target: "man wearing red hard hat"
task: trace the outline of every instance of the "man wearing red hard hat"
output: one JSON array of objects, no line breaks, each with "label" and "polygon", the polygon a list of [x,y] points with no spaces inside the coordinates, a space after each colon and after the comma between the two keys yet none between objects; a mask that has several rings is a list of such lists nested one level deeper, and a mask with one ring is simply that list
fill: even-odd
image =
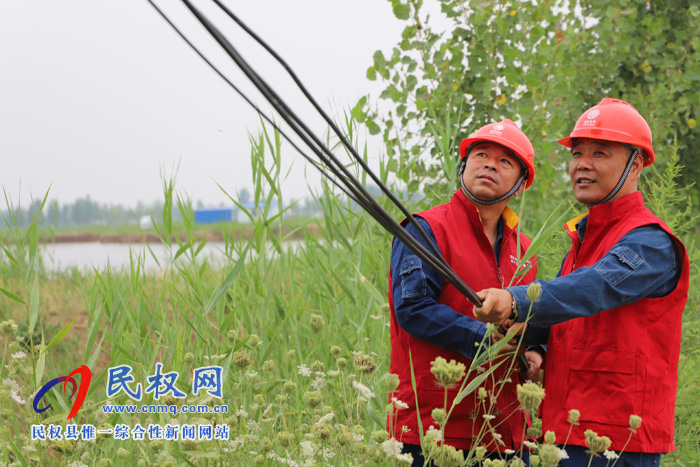
[{"label": "man wearing red hard hat", "polygon": [[[502,287],[511,283],[518,266],[517,262],[530,244],[530,240],[516,230],[518,218],[507,206],[508,202],[532,184],[535,175],[533,146],[523,132],[509,119],[482,127],[460,144],[461,161],[459,176],[461,186],[449,202],[415,215],[418,222],[455,272],[472,288]],[[486,326],[474,318],[471,303],[453,286],[395,238],[393,243],[389,281],[389,302],[391,310],[391,373],[399,376],[399,387],[388,396],[396,408],[388,414],[387,427],[390,435],[404,443],[403,452],[413,454],[414,465],[423,465],[416,405],[417,400],[424,431],[433,426],[438,429],[440,420],[433,419],[433,409],[451,408],[461,381],[449,387],[446,408],[444,387],[437,386],[430,364],[439,357],[462,363],[468,368],[486,334]],[[521,412],[509,417],[517,404],[516,376],[502,364],[488,381],[508,380],[499,396],[483,401],[473,392],[454,408],[445,427],[445,443],[460,449],[482,446],[493,453],[519,449],[523,435],[523,418]],[[482,439],[475,440],[487,420],[484,415],[496,414],[490,425],[494,427],[495,438],[489,431]],[[527,284],[535,280],[536,268],[514,279],[515,284]],[[426,247],[431,247],[410,223],[404,222],[406,229]],[[536,370],[543,359],[537,351],[525,353]],[[411,366],[415,376],[417,395],[413,391]],[[484,408],[492,399],[496,405],[485,412]]]},{"label": "man wearing red hard hat", "polygon": [[[531,308],[525,339],[527,343],[546,342],[545,383],[546,395],[541,410],[544,431],[555,431],[558,440],[563,440],[571,428],[566,450],[570,458],[562,461],[563,466],[588,464],[592,431],[611,440],[610,451],[624,451],[617,465],[658,466],[661,454],[674,450],[674,412],[682,319],[689,286],[689,264],[685,247],[666,225],[646,208],[637,185],[642,168],[654,162],[651,131],[646,121],[631,105],[621,100],[606,98],[583,114],[569,137],[560,140],[561,144],[572,149],[569,172],[576,199],[588,206],[588,211],[564,225],[573,242],[558,277],[550,281],[537,281],[541,287],[540,299],[529,301],[526,292],[527,287],[489,288],[478,293],[485,299],[483,306],[474,310],[480,321],[496,323],[525,321]],[[607,465],[608,458],[596,457],[590,465]]]}]

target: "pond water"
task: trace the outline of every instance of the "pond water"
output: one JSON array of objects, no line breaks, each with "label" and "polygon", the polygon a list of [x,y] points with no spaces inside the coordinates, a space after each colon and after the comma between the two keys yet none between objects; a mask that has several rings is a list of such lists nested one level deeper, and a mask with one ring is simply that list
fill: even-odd
[{"label": "pond water", "polygon": [[[88,242],[80,243],[64,243],[48,244],[41,247],[42,257],[45,267],[50,270],[59,271],[70,269],[76,267],[82,271],[97,269],[103,269],[109,265],[113,270],[128,269],[130,264],[130,258],[141,258],[146,270],[156,270],[164,267],[170,261],[171,253],[162,243],[137,244]],[[222,264],[226,261],[225,246],[224,242],[208,242],[197,256],[203,260],[206,256],[213,262]],[[177,245],[172,250],[174,255],[177,250]],[[184,252],[183,256],[189,254]]]}]

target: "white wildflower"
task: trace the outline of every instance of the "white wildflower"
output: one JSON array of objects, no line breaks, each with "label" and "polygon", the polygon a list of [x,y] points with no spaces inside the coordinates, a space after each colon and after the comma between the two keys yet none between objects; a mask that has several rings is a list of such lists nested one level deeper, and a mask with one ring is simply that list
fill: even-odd
[{"label": "white wildflower", "polygon": [[488,414],[484,414],[483,417],[484,419],[488,421],[492,420],[496,418],[495,415]]},{"label": "white wildflower", "polygon": [[493,438],[497,445],[505,446],[505,444],[502,440],[502,436],[501,434],[496,432],[493,430],[491,430],[491,434]]},{"label": "white wildflower", "polygon": [[286,452],[287,456],[288,457],[284,458],[275,453],[274,451],[270,451],[267,455],[267,458],[272,460],[278,463],[283,464],[289,465],[291,467],[297,467],[300,465],[299,464],[292,460],[290,457],[288,452]]},{"label": "white wildflower", "polygon": [[29,400],[33,400],[36,396],[41,388],[42,387],[38,387],[32,394],[31,393],[28,397]]},{"label": "white wildflower", "polygon": [[352,381],[352,387],[358,390],[362,396],[368,399],[373,398],[375,397],[374,393],[366,386],[356,381]]},{"label": "white wildflower", "polygon": [[18,383],[15,380],[11,379],[4,379],[2,383],[3,386],[7,388],[11,391],[19,392],[20,391],[20,387]]},{"label": "white wildflower", "polygon": [[15,380],[11,379],[4,379],[2,385],[8,389],[11,399],[20,404],[26,404],[26,401],[22,399],[21,394],[21,389],[19,385]]},{"label": "white wildflower", "polygon": [[603,456],[609,460],[613,460],[618,458],[619,457],[617,453],[613,451],[607,450],[606,449],[603,453]]},{"label": "white wildflower", "polygon": [[354,350],[350,352],[354,355],[362,355],[364,352],[361,350]]},{"label": "white wildflower", "polygon": [[330,370],[329,372],[328,370],[328,375],[331,376],[337,376],[341,373],[340,372],[339,370]]},{"label": "white wildflower", "polygon": [[511,449],[505,449],[504,453],[507,455],[510,455],[515,453],[515,451]]},{"label": "white wildflower", "polygon": [[403,447],[403,443],[399,442],[394,438],[389,438],[380,445],[382,450],[387,456],[391,458],[395,458],[400,455]]},{"label": "white wildflower", "polygon": [[305,364],[302,364],[298,366],[298,374],[303,376],[307,377],[311,376],[312,372],[311,371]]},{"label": "white wildflower", "polygon": [[257,372],[248,370],[245,374],[245,378],[246,377],[251,379],[257,376],[258,374]]},{"label": "white wildflower", "polygon": [[22,399],[18,392],[12,391],[10,393],[10,398],[12,399],[19,404],[24,405],[22,404],[26,404],[26,401]]},{"label": "white wildflower", "polygon": [[429,438],[434,441],[439,442],[443,441],[442,432],[441,430],[436,428],[432,425],[430,425],[430,426],[426,433],[426,438]]},{"label": "white wildflower", "polygon": [[322,455],[326,460],[331,459],[336,456],[335,450],[334,452],[331,448],[327,448],[327,447],[323,449]]},{"label": "white wildflower", "polygon": [[246,428],[252,433],[256,433],[261,429],[260,425],[257,421],[251,420],[247,420],[246,423]]},{"label": "white wildflower", "polygon": [[316,450],[316,445],[313,443],[309,441],[304,441],[300,443],[300,445],[303,456],[309,458],[314,457]]},{"label": "white wildflower", "polygon": [[378,315],[370,315],[370,319],[371,318],[375,320],[378,320],[382,318],[382,316]]},{"label": "white wildflower", "polygon": [[242,408],[235,412],[235,415],[238,417],[246,418],[250,415]]},{"label": "white wildflower", "polygon": [[315,426],[319,426],[324,424],[334,418],[334,413],[332,412],[330,412],[319,419]]},{"label": "white wildflower", "polygon": [[407,425],[403,425],[401,429],[402,433],[407,433],[411,431],[411,430]]},{"label": "white wildflower", "polygon": [[246,441],[246,437],[244,436],[240,436],[229,442],[229,444],[234,452],[235,451],[244,445]]},{"label": "white wildflower", "polygon": [[400,400],[395,397],[392,397],[392,403],[399,409],[408,409],[409,407],[410,406],[406,403]]},{"label": "white wildflower", "polygon": [[537,449],[537,444],[530,441],[524,441],[524,445],[528,448],[532,450]]},{"label": "white wildflower", "polygon": [[28,356],[27,355],[27,354],[21,351],[11,355],[12,359],[22,359]]},{"label": "white wildflower", "polygon": [[403,447],[403,443],[397,441],[393,437],[382,443],[381,447],[383,451],[388,457],[396,460],[401,463],[412,464],[413,459],[411,454],[402,454],[401,451]]},{"label": "white wildflower", "polygon": [[326,384],[325,380],[321,377],[319,377],[315,379],[311,385],[312,389],[315,390],[319,390],[323,388]]}]

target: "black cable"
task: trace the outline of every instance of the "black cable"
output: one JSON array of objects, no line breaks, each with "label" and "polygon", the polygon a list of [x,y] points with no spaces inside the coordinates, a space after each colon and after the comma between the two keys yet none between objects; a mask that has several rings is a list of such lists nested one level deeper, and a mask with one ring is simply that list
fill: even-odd
[{"label": "black cable", "polygon": [[304,95],[332,129],[346,148],[365,171],[387,196],[401,211],[405,217],[418,231],[427,244],[431,246],[435,255],[444,260],[441,255],[424,230],[415,220],[411,214],[405,207],[381,181],[367,165],[354,148],[347,140],[344,135],[316,101],[284,59],[280,56],[264,41],[219,0],[213,0],[222,10],[246,32],[278,61],[297,85]]},{"label": "black cable", "polygon": [[[443,276],[471,301],[478,305],[482,303],[481,299],[467,286],[445,262],[443,258],[432,254],[392,218],[373,198],[346,168],[338,161],[330,150],[313,134],[284,102],[247,63],[219,31],[187,0],[182,0],[190,10],[217,41],[281,116],[305,143],[328,167],[335,174],[340,177],[347,187],[356,197],[355,201],[362,207],[387,230],[392,233],[430,266]],[[321,171],[324,175],[328,176],[327,172]],[[338,167],[333,167],[334,162]]]},{"label": "black cable", "polygon": [[336,159],[334,155],[293,112],[276,92],[260,77],[214,25],[188,0],[182,0],[203,25],[265,97],[275,109],[305,143],[314,152],[330,167],[332,160],[345,175],[348,188],[360,199],[362,197],[365,203],[361,203],[385,228],[398,237],[422,259],[442,275],[473,303],[479,305],[483,302],[456,274],[446,263],[442,257],[437,257],[429,252],[400,226],[373,198],[346,168]]}]

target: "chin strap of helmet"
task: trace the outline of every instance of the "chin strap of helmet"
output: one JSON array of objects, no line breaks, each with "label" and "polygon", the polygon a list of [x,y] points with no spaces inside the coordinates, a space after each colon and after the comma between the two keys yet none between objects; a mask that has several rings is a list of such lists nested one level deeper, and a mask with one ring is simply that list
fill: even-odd
[{"label": "chin strap of helmet", "polygon": [[619,180],[616,185],[609,194],[599,201],[592,204],[586,206],[590,207],[606,203],[612,199],[619,191],[625,183],[634,161],[639,154],[639,152],[637,148],[626,145],[632,149],[632,152],[630,156],[623,172]]},{"label": "chin strap of helmet", "polygon": [[476,203],[483,205],[492,205],[498,203],[507,199],[514,195],[524,182],[526,181],[528,173],[526,169],[523,170],[521,176],[512,188],[505,194],[493,200],[487,200],[479,198],[468,190],[464,183],[463,175],[466,165],[466,161],[471,148],[470,146],[466,152],[467,156],[462,159],[458,174],[461,187],[466,196]]}]

